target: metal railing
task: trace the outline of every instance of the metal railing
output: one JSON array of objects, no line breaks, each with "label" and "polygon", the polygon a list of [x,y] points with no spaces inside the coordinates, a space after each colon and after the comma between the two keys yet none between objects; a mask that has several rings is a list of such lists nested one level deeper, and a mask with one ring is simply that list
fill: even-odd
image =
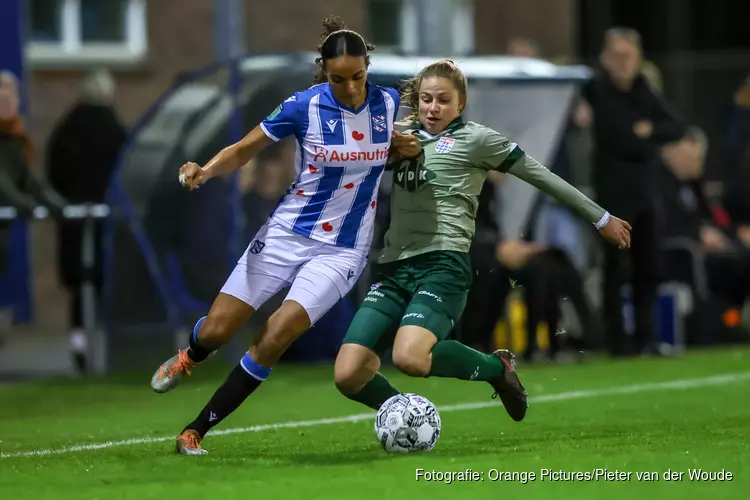
[{"label": "metal railing", "polygon": [[[83,279],[81,285],[83,328],[89,339],[89,355],[94,371],[102,373],[106,370],[106,357],[102,339],[95,339],[97,324],[97,306],[94,270],[96,260],[95,253],[95,221],[109,217],[111,211],[109,206],[104,204],[85,204],[83,205],[69,205],[63,208],[62,218],[70,220],[82,220],[84,224],[81,258],[83,270]],[[0,207],[0,220],[12,220],[20,218],[19,211],[12,207]],[[46,207],[38,206],[33,211],[30,218],[37,220],[52,219],[52,215]]]}]

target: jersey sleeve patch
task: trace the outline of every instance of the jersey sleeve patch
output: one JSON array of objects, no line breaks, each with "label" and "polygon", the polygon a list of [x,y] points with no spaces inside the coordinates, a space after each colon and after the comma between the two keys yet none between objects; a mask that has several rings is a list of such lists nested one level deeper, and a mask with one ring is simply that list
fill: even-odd
[{"label": "jersey sleeve patch", "polygon": [[278,115],[279,116],[283,109],[283,103],[279,104],[276,109],[270,113],[266,118],[267,121],[271,121],[275,119]]},{"label": "jersey sleeve patch", "polygon": [[289,136],[297,134],[301,127],[301,118],[298,112],[299,106],[296,95],[293,95],[277,106],[261,123],[261,127],[266,135],[274,141],[279,141]]}]

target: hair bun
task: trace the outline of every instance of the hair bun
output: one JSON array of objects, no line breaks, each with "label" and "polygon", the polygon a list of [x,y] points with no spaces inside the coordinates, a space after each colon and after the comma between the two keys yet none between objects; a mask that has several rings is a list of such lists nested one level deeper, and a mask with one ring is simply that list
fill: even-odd
[{"label": "hair bun", "polygon": [[325,39],[331,34],[337,31],[347,29],[347,26],[339,16],[332,15],[325,18],[322,23],[324,30],[321,35],[321,39]]}]

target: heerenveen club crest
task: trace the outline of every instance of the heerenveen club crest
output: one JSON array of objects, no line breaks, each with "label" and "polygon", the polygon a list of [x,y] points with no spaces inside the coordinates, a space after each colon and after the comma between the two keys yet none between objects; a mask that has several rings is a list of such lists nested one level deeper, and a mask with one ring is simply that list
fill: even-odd
[{"label": "heerenveen club crest", "polygon": [[385,116],[381,115],[377,115],[379,116],[373,116],[372,118],[374,131],[375,130],[378,132],[382,132],[386,130],[387,130],[387,126],[385,118]]}]

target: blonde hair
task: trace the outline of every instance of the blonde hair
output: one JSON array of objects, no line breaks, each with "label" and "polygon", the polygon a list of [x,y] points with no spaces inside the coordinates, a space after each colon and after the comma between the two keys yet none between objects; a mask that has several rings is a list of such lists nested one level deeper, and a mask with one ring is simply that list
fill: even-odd
[{"label": "blonde hair", "polygon": [[422,81],[426,78],[435,77],[442,77],[451,81],[465,102],[467,98],[468,88],[467,78],[464,74],[452,60],[444,59],[431,64],[427,66],[414,77],[403,83],[401,94],[403,103],[410,108],[410,114],[405,120],[409,125],[419,121],[419,94]]},{"label": "blonde hair", "polygon": [[81,88],[81,97],[84,101],[97,104],[109,104],[113,98],[115,90],[115,83],[111,74],[105,70],[95,70],[88,74],[82,83]]}]

